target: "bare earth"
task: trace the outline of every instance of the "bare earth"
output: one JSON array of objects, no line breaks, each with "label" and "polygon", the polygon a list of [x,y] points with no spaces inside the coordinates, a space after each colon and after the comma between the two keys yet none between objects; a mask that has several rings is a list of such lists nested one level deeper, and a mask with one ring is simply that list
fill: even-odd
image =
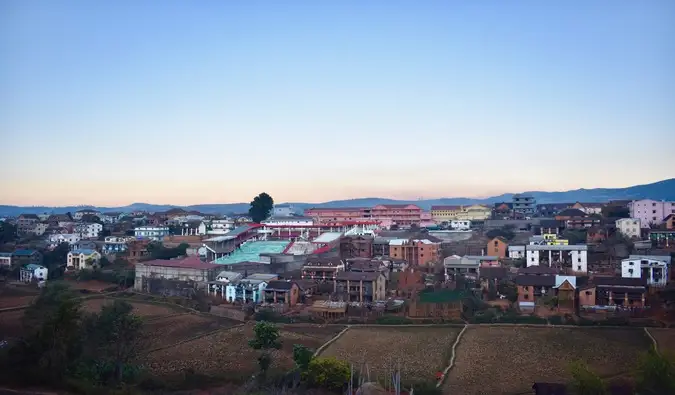
[{"label": "bare earth", "polygon": [[[153,317],[160,317],[175,314],[180,311],[179,307],[174,308],[171,306],[148,304],[136,302],[129,302],[134,308],[133,313],[142,317],[152,318]],[[84,301],[83,307],[85,311],[94,312],[98,312],[103,305],[113,303],[115,299],[107,298],[98,298],[96,299],[89,299]]]},{"label": "bare earth", "polygon": [[145,348],[150,349],[154,349],[166,345],[170,345],[204,334],[217,330],[233,326],[238,322],[234,321],[226,321],[190,313],[181,314],[146,320],[144,327],[146,338]]},{"label": "bare earth", "polygon": [[371,327],[362,328],[352,327],[335,342],[325,349],[321,356],[332,356],[349,361],[355,365],[355,369],[359,370],[362,363],[367,362],[371,375],[371,379],[389,377],[392,371],[400,365],[402,380],[407,381],[436,381],[436,373],[443,370],[449,363],[452,346],[462,327]]},{"label": "bare earth", "polygon": [[570,362],[576,360],[583,360],[596,372],[602,376],[610,376],[620,374],[632,368],[641,353],[648,349],[651,342],[642,329],[634,328],[619,329],[609,328],[560,328],[492,327],[469,327],[464,334],[457,348],[457,356],[455,364],[444,384],[444,393],[451,394],[475,395],[480,394],[506,394],[529,393],[532,384],[536,381],[563,382],[569,379],[567,369]]},{"label": "bare earth", "polygon": [[675,354],[675,329],[655,328],[650,328],[648,329],[651,334],[656,340],[660,351]]}]

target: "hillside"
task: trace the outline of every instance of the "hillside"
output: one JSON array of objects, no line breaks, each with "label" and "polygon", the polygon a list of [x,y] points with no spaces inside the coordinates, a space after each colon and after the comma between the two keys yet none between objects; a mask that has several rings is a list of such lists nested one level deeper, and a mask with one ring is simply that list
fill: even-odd
[{"label": "hillside", "polygon": [[[650,184],[640,185],[623,188],[609,188],[579,189],[567,191],[552,192],[540,191],[527,191],[536,198],[538,203],[594,202],[604,202],[610,200],[628,200],[648,198],[659,200],[675,201],[675,178]],[[0,216],[14,216],[24,213],[59,213],[72,212],[85,208],[94,208],[104,212],[118,211],[127,212],[137,210],[143,210],[155,212],[177,207],[208,213],[245,213],[248,209],[249,203],[205,204],[186,206],[165,205],[144,203],[134,203],[128,206],[118,207],[73,206],[63,207],[56,207],[36,206],[28,207],[4,205],[0,205]],[[451,205],[490,204],[511,200],[513,193],[509,193],[484,199],[462,198],[446,198],[422,200],[398,200],[374,197],[332,201],[321,203],[310,203],[298,202],[290,203],[300,209],[312,207],[367,207],[379,204],[392,204],[413,203],[427,210],[433,205]]]}]

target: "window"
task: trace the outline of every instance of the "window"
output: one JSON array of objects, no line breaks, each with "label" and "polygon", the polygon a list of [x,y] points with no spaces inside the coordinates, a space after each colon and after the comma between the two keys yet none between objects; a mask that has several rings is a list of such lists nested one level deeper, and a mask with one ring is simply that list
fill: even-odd
[{"label": "window", "polygon": [[529,299],[529,296],[530,295],[526,294],[522,297],[524,297],[524,299]]},{"label": "window", "polygon": [[582,266],[580,265],[578,265],[577,268],[578,271],[581,271],[582,270]]}]

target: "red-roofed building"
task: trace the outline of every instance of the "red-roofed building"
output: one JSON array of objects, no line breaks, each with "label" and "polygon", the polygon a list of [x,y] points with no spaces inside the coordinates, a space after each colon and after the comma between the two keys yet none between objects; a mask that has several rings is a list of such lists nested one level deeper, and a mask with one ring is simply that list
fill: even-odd
[{"label": "red-roofed building", "polygon": [[414,224],[419,226],[422,220],[422,209],[414,204],[383,204],[374,206],[371,210],[371,215],[373,219],[380,220],[390,220],[395,224],[402,227],[408,227]]},{"label": "red-roofed building", "polygon": [[370,209],[365,207],[341,207],[337,208],[309,208],[304,211],[304,215],[312,218],[315,222],[320,224],[341,222],[348,221],[362,221],[369,220],[370,214]]},{"label": "red-roofed building", "polygon": [[180,259],[162,260],[153,260],[144,262],[140,262],[135,265],[135,283],[134,288],[139,291],[152,292],[150,281],[160,279],[173,280],[181,282],[205,282],[214,280],[218,271],[223,268],[220,265],[203,262],[199,257],[194,256]]}]

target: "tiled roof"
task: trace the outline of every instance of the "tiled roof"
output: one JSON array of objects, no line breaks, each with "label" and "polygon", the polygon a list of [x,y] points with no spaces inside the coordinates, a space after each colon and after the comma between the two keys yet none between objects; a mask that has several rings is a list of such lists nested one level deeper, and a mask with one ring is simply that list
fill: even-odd
[{"label": "tiled roof", "polygon": [[586,213],[578,209],[573,209],[569,208],[571,209],[566,209],[557,214],[556,216],[567,217],[585,217]]},{"label": "tiled roof", "polygon": [[19,250],[15,250],[13,254],[13,255],[22,256],[28,256],[32,255],[38,251],[35,250],[25,249],[21,249]]},{"label": "tiled roof", "polygon": [[590,284],[598,286],[647,286],[646,278],[632,278],[614,277],[610,277],[598,276],[590,279]]},{"label": "tiled roof", "polygon": [[199,257],[187,257],[189,258],[166,260],[155,260],[143,262],[139,263],[148,266],[171,267],[179,268],[200,269],[211,269],[215,268],[222,267],[221,265],[206,263],[200,260]]},{"label": "tiled roof", "polygon": [[270,291],[274,290],[279,291],[288,291],[292,289],[292,285],[296,283],[292,281],[276,280],[272,280],[274,281],[270,281],[265,289],[266,290],[270,290]]}]

